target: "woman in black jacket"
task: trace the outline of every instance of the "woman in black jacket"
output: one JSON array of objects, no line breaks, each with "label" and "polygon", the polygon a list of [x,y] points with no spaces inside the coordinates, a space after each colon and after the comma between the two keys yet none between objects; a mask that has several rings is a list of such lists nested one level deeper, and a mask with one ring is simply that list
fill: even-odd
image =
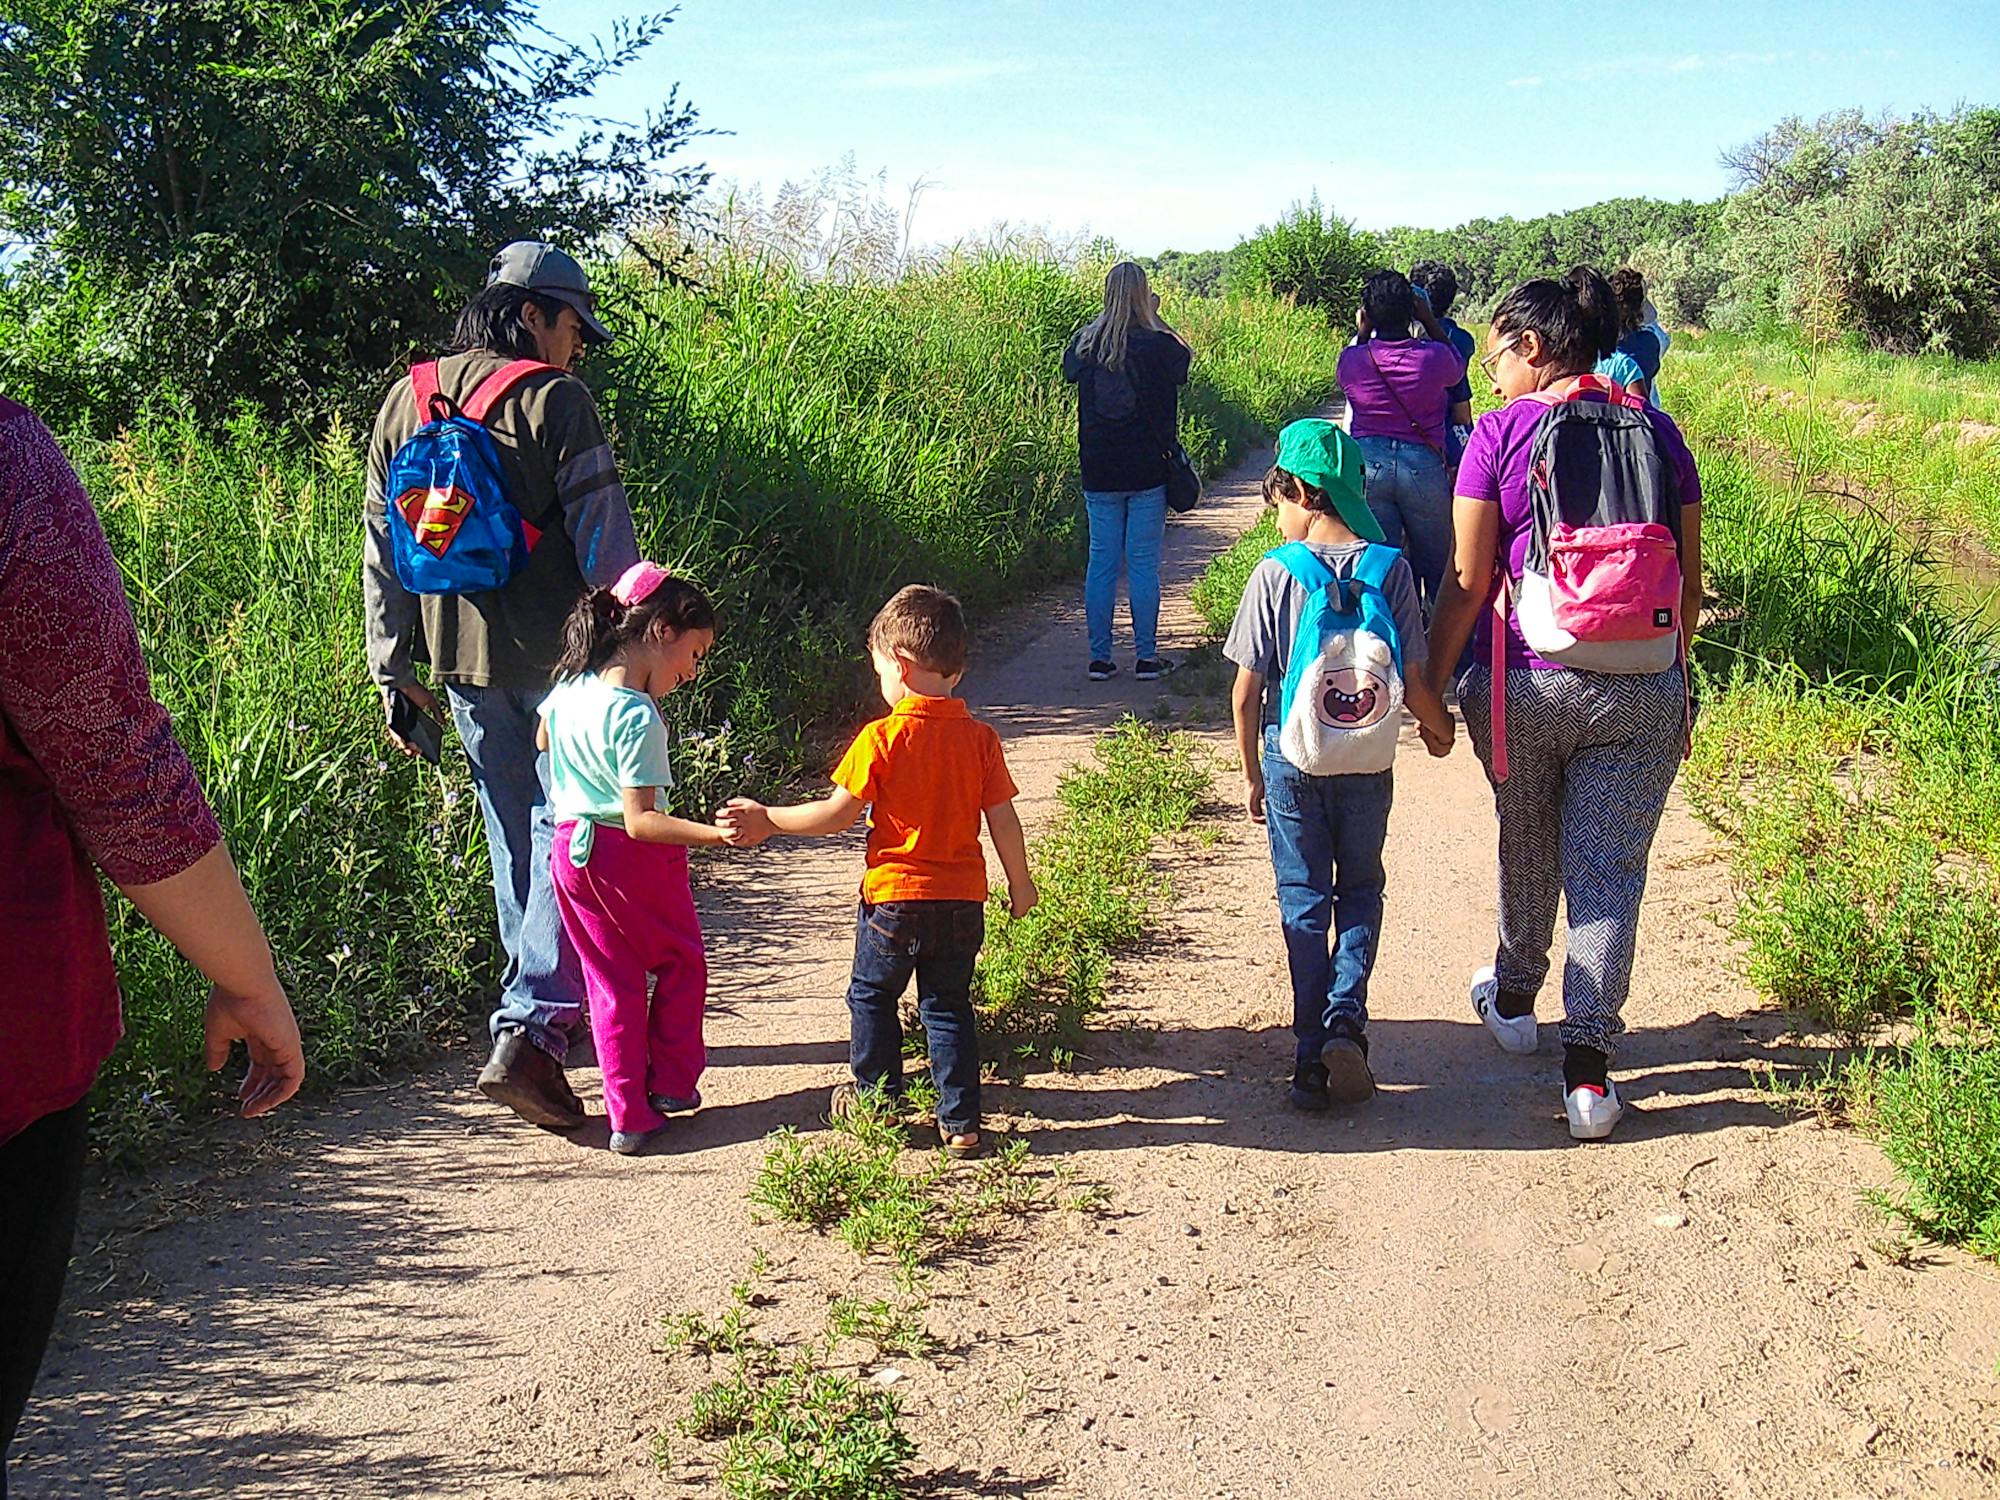
[{"label": "woman in black jacket", "polygon": [[1090,651],[1089,678],[1097,682],[1113,677],[1112,620],[1121,561],[1126,569],[1138,680],[1154,680],[1170,669],[1158,651],[1156,634],[1161,590],[1159,569],[1166,510],[1167,454],[1178,434],[1177,391],[1188,378],[1191,354],[1184,340],[1158,316],[1159,301],[1138,264],[1123,260],[1107,274],[1103,312],[1077,334],[1063,355],[1063,376],[1078,387],[1080,468],[1091,537],[1084,599]]}]

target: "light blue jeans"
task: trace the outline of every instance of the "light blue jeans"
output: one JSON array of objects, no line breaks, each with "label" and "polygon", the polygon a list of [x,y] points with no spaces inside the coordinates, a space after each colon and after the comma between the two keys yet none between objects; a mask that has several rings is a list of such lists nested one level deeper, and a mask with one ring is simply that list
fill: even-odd
[{"label": "light blue jeans", "polygon": [[1141,661],[1157,658],[1157,626],[1161,595],[1160,558],[1166,515],[1165,485],[1141,491],[1084,492],[1090,537],[1084,597],[1091,660],[1108,662],[1112,657],[1112,624],[1121,560],[1125,569],[1136,658]]},{"label": "light blue jeans", "polygon": [[552,876],[553,825],[547,802],[545,756],[535,748],[537,712],[544,693],[454,684],[446,687],[456,728],[469,760],[487,835],[500,940],[507,957],[499,1003],[489,1023],[495,1041],[508,1031],[524,1030],[533,1044],[560,1062],[566,1055],[570,1032],[581,1021],[584,989],[580,965],[563,932]]},{"label": "light blue jeans", "polygon": [[1453,532],[1450,488],[1442,457],[1423,443],[1396,438],[1371,436],[1357,439],[1366,463],[1365,500],[1384,531],[1387,544],[1403,549],[1416,579],[1427,619],[1451,559]]}]

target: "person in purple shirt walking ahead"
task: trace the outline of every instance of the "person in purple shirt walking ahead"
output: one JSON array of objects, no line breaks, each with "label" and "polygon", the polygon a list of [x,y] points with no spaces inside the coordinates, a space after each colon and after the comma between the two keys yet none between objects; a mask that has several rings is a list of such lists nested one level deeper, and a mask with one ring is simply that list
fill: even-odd
[{"label": "person in purple shirt walking ahead", "polygon": [[1678,505],[1681,658],[1663,671],[1628,673],[1578,670],[1542,659],[1528,647],[1512,609],[1505,628],[1504,725],[1509,764],[1495,776],[1491,654],[1496,563],[1520,579],[1532,532],[1529,468],[1538,426],[1549,409],[1537,393],[1604,401],[1607,392],[1580,381],[1619,341],[1619,317],[1610,287],[1598,273],[1580,267],[1563,280],[1537,279],[1514,288],[1494,312],[1484,368],[1507,405],[1480,418],[1466,447],[1456,486],[1454,567],[1436,607],[1427,651],[1433,684],[1441,689],[1477,627],[1473,666],[1459,678],[1458,696],[1474,746],[1494,786],[1499,826],[1499,926],[1495,962],[1472,976],[1472,1007],[1504,1051],[1526,1054],[1537,1048],[1535,1000],[1547,977],[1559,897],[1566,897],[1569,927],[1563,979],[1564,1102],[1572,1136],[1595,1140],[1611,1133],[1623,1110],[1607,1070],[1630,985],[1650,848],[1685,747],[1689,712],[1685,658],[1701,605],[1700,482],[1693,458],[1673,421],[1655,408],[1646,413]]},{"label": "person in purple shirt walking ahead", "polygon": [[[1428,302],[1400,272],[1383,269],[1367,277],[1357,318],[1358,339],[1339,356],[1338,379],[1350,410],[1349,430],[1359,443],[1366,462],[1365,496],[1390,546],[1402,548],[1416,576],[1428,617],[1449,562],[1452,543],[1452,515],[1446,456],[1448,393],[1466,375],[1466,361],[1450,343]],[[1412,326],[1419,323],[1425,337],[1411,337]]]}]

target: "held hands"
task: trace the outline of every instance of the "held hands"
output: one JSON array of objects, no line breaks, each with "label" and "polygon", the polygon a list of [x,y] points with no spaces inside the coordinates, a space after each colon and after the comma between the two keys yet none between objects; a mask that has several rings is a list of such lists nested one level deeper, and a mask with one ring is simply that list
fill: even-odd
[{"label": "held hands", "polygon": [[750,848],[761,844],[776,831],[768,809],[762,804],[747,798],[733,798],[716,815],[716,823],[722,832],[724,845],[734,848]]},{"label": "held hands", "polygon": [[237,1095],[245,1118],[265,1114],[295,1095],[306,1075],[300,1036],[288,999],[273,977],[269,991],[252,995],[237,995],[213,986],[206,1009],[204,1057],[209,1071],[218,1071],[227,1063],[233,1041],[241,1039],[247,1044],[251,1064]]},{"label": "held hands", "polygon": [[1440,729],[1435,730],[1430,726],[1419,723],[1419,735],[1429,754],[1437,759],[1449,756],[1455,741],[1455,723],[1448,717]]}]

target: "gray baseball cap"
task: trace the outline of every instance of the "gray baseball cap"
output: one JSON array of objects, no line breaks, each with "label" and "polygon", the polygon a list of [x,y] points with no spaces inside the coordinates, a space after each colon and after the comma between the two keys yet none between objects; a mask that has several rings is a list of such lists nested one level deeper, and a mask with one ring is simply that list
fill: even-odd
[{"label": "gray baseball cap", "polygon": [[582,266],[574,257],[547,242],[524,240],[505,245],[490,262],[487,285],[503,284],[522,287],[566,303],[580,315],[588,342],[597,344],[609,343],[613,334],[596,316],[594,295]]}]

